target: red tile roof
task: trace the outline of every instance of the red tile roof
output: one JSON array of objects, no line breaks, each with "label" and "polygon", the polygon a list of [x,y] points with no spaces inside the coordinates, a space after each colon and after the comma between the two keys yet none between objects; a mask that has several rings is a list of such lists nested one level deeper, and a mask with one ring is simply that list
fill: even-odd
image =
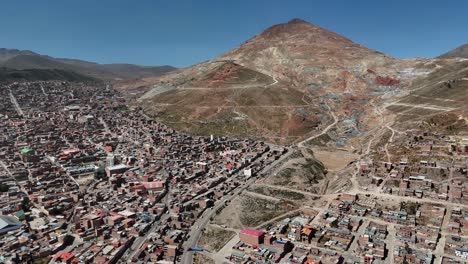
[{"label": "red tile roof", "polygon": [[266,233],[262,231],[249,228],[245,228],[241,230],[240,233],[241,234],[252,236],[258,237],[263,235]]},{"label": "red tile roof", "polygon": [[163,188],[164,186],[164,181],[157,181],[153,182],[144,182],[142,183],[146,189],[152,189]]},{"label": "red tile roof", "polygon": [[56,254],[53,259],[55,260],[53,261],[61,260],[65,262],[66,262],[71,259],[74,258],[74,254],[73,254],[69,252],[60,252]]}]

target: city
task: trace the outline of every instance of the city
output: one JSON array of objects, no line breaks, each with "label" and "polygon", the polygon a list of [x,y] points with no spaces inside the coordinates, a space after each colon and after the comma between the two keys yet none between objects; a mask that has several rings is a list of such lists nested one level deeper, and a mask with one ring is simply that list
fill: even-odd
[{"label": "city", "polygon": [[0,263],[11,264],[425,264],[468,264],[468,59],[468,1],[298,1],[265,0],[247,1],[131,1],[127,0],[33,1],[5,1],[0,8],[0,201]]},{"label": "city", "polygon": [[28,262],[35,258],[53,255],[53,262],[76,262],[115,263],[123,256],[134,261],[141,259],[174,261],[184,251],[183,242],[197,235],[188,232],[201,228],[199,221],[202,215],[210,216],[212,207],[225,202],[236,194],[236,190],[247,187],[257,174],[287,152],[286,148],[273,146],[262,142],[214,137],[193,137],[179,133],[147,118],[138,109],[130,110],[120,96],[108,86],[104,89],[94,85],[59,82],[32,82],[28,83],[15,83],[2,90],[2,132],[2,186],[8,190],[1,195],[2,215],[14,213],[19,220],[3,219],[7,226],[2,225],[2,233],[8,232],[9,236],[2,236],[2,251],[3,261]]}]

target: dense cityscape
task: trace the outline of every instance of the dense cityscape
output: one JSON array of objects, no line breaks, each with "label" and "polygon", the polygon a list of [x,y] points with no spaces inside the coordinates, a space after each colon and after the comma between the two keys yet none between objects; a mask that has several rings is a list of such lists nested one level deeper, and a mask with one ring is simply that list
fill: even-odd
[{"label": "dense cityscape", "polygon": [[468,47],[466,30],[468,2],[414,1],[253,1],[50,1],[5,1],[0,8],[0,215],[0,264],[410,264],[468,264]]},{"label": "dense cityscape", "polygon": [[1,163],[2,197],[2,262],[25,263],[33,259],[53,256],[53,263],[86,263],[91,261],[97,263],[115,263],[123,256],[135,262],[141,259],[175,261],[184,249],[182,245],[203,214],[210,214],[209,208],[226,201],[226,197],[249,182],[260,170],[280,157],[287,149],[251,140],[240,140],[221,137],[193,137],[179,133],[149,119],[137,109],[129,109],[124,100],[110,87],[105,88],[92,84],[57,82],[28,82],[10,84],[1,90],[2,109],[0,114],[2,131]]}]

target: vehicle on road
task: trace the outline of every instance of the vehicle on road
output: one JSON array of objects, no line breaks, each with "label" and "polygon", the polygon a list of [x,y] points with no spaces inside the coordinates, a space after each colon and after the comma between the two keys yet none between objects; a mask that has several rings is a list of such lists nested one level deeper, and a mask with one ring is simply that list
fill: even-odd
[{"label": "vehicle on road", "polygon": [[192,251],[199,252],[205,251],[201,248],[197,247],[192,247],[188,248],[188,251]]}]

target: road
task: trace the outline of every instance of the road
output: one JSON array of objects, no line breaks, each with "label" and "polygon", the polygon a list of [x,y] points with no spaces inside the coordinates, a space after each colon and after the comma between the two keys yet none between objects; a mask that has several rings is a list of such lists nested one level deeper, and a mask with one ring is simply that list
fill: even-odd
[{"label": "road", "polygon": [[41,90],[44,96],[47,96],[47,93],[46,93],[42,84],[40,84]]},{"label": "road", "polygon": [[16,183],[16,180],[11,172],[8,168],[4,163],[4,162],[0,160],[0,166],[4,168],[4,169],[13,180],[15,180]]},{"label": "road", "polygon": [[[256,181],[256,177],[252,177],[252,178],[236,189],[235,189],[231,195],[225,195],[221,200],[217,201],[212,209],[209,209],[208,213],[204,213],[194,224],[191,229],[189,233],[189,238],[184,244],[185,249],[181,258],[180,263],[187,264],[193,264],[193,252],[187,250],[188,248],[196,246],[199,240],[203,230],[210,221],[210,218],[216,216],[216,211],[221,209],[228,201],[231,201],[237,197],[241,192],[249,187]],[[258,175],[262,175],[269,171],[282,162],[292,154],[291,150],[286,153],[277,160],[266,166],[263,170],[258,173]]]},{"label": "road", "polygon": [[10,90],[9,94],[11,102],[14,106],[16,110],[19,115],[24,116],[24,113],[18,103],[16,99]]},{"label": "road", "polygon": [[300,148],[304,148],[306,142],[312,140],[321,136],[327,133],[331,128],[337,124],[338,120],[338,119],[334,113],[331,110],[330,106],[326,103],[326,107],[327,106],[329,110],[329,114],[333,117],[334,120],[332,124],[328,125],[322,132],[318,134],[305,139],[297,144],[298,147]]},{"label": "road", "polygon": [[[426,198],[406,197],[382,193],[378,190],[374,191],[361,190],[357,181],[357,174],[360,172],[358,166],[351,177],[352,189],[344,192],[321,195],[298,191],[301,193],[316,196],[329,202],[333,199],[344,193],[349,193],[361,195],[371,195],[380,199],[394,200],[395,202],[408,201],[423,203],[424,202],[449,206],[456,206],[464,208],[468,208],[468,206],[458,204],[454,204],[448,201],[435,200]],[[194,224],[194,228],[189,232],[190,237],[184,245],[188,248],[196,246],[204,228],[209,222],[211,217],[215,215],[217,210],[221,210],[225,203],[235,198],[244,190],[254,183],[256,179],[251,179],[234,191],[232,195],[228,195],[218,202],[217,202],[212,210],[205,214]],[[305,143],[325,134],[337,124],[339,120],[331,110],[328,104],[326,104],[329,110],[329,114],[334,118],[333,122],[323,129],[320,133],[305,139],[296,145],[302,149],[307,148]],[[388,152],[388,145],[393,142],[395,134],[399,134],[404,133],[394,129],[385,123],[385,119],[381,118],[379,128],[387,127],[392,133],[385,147],[387,154],[387,158],[390,159],[390,155]],[[185,263],[192,264],[193,260],[193,252],[184,251],[181,259],[181,263]],[[371,220],[389,226],[389,232],[390,240],[394,240],[395,232],[393,225],[376,219]],[[358,160],[369,154],[376,135],[368,142],[365,150],[360,156]],[[381,108],[374,105],[375,110],[379,116],[382,116]],[[283,158],[263,170],[267,171],[283,160]],[[393,252],[391,252],[387,261],[393,263]],[[393,241],[389,241],[390,250],[393,251]],[[361,233],[365,230],[362,226],[357,233]],[[363,226],[368,225],[368,220],[366,220]],[[275,186],[275,188],[282,189],[282,187]]]},{"label": "road", "polygon": [[103,125],[106,132],[114,137],[115,137],[115,135],[110,129],[107,124],[102,117],[98,117],[100,118],[98,119],[102,125]]},{"label": "road", "polygon": [[391,105],[410,107],[415,108],[419,108],[424,109],[438,111],[442,111],[446,112],[456,110],[456,108],[446,107],[439,106],[435,105],[421,104],[416,104],[398,103],[394,103]]},{"label": "road", "polygon": [[[150,229],[148,230],[144,236],[137,237],[131,246],[125,254],[126,257],[121,259],[128,259],[128,257],[141,247],[143,243],[147,240],[152,233],[154,233],[159,226],[158,223],[163,222],[169,218],[169,214],[163,214],[159,220],[155,220],[151,225]],[[169,186],[166,194],[163,199],[164,199],[164,203],[166,206],[167,211],[172,200],[172,191],[170,186]]]},{"label": "road", "polygon": [[256,180],[252,178],[241,187],[236,189],[232,195],[226,195],[220,200],[216,202],[213,208],[209,209],[208,213],[205,213],[195,222],[190,231],[188,240],[184,243],[185,249],[183,254],[181,258],[181,263],[185,264],[189,264],[193,263],[193,252],[187,250],[188,248],[196,246],[200,238],[202,231],[209,222],[211,217],[215,216],[217,210],[219,210],[229,201],[230,201],[236,197],[251,184]]},{"label": "road", "polygon": [[266,88],[273,85],[277,84],[279,82],[275,79],[277,78],[272,77],[274,81],[271,83],[264,86]]},{"label": "road", "polygon": [[386,247],[387,245],[388,254],[386,258],[385,263],[394,263],[394,253],[396,237],[396,232],[395,225],[393,224],[387,224],[388,226],[387,228],[388,234],[386,239],[387,243]]}]

